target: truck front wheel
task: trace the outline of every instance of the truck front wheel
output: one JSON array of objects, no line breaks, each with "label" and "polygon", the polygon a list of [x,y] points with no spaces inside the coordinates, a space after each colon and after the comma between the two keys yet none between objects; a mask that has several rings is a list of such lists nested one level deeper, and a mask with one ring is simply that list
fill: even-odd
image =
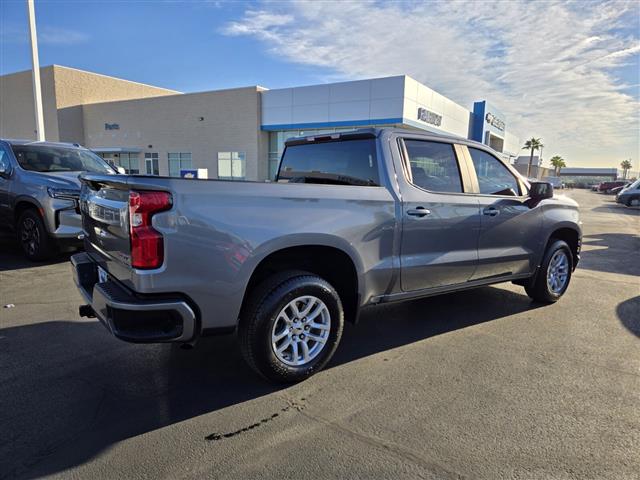
[{"label": "truck front wheel", "polygon": [[55,248],[52,241],[47,232],[42,219],[35,209],[28,209],[23,212],[18,219],[17,228],[17,238],[25,255],[29,260],[36,261],[41,261],[49,259],[55,253]]},{"label": "truck front wheel", "polygon": [[260,285],[251,293],[240,320],[238,333],[243,356],[251,367],[261,375],[274,382],[289,383],[304,380],[323,368],[334,354],[341,337],[344,321],[344,313],[342,303],[338,294],[331,284],[319,276],[310,273],[298,271],[288,271],[271,276]]},{"label": "truck front wheel", "polygon": [[573,269],[573,259],[571,251],[567,243],[562,240],[556,239],[548,247],[541,265],[533,283],[525,286],[525,290],[529,297],[538,302],[545,303],[553,303],[560,299],[567,289],[570,282]]}]

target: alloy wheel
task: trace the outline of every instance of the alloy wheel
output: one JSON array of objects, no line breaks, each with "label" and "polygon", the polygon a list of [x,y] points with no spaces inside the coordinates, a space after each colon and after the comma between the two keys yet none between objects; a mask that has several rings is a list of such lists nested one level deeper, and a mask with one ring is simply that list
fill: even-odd
[{"label": "alloy wheel", "polygon": [[567,284],[569,273],[569,259],[566,252],[563,250],[558,250],[553,255],[549,263],[547,271],[547,285],[550,291],[556,294],[561,293]]},{"label": "alloy wheel", "polygon": [[271,343],[274,354],[282,363],[291,366],[304,366],[316,358],[324,348],[328,341],[331,325],[331,317],[325,302],[314,296],[309,295],[298,297],[287,304],[279,313],[272,328]]}]

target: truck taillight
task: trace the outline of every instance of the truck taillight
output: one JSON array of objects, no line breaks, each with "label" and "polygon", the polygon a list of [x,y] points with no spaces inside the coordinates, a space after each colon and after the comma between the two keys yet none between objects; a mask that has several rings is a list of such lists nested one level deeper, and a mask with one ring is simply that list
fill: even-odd
[{"label": "truck taillight", "polygon": [[129,212],[131,255],[131,267],[142,269],[151,269],[160,267],[164,259],[163,236],[152,227],[151,217],[156,213],[170,209],[172,205],[172,198],[169,193],[158,191],[130,191],[129,196]]}]

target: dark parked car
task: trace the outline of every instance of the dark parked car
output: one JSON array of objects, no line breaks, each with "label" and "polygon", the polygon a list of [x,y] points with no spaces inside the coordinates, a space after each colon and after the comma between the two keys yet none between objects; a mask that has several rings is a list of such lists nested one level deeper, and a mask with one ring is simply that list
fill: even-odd
[{"label": "dark parked car", "polygon": [[640,179],[639,179],[620,190],[616,195],[616,202],[623,204],[627,206],[640,206]]}]

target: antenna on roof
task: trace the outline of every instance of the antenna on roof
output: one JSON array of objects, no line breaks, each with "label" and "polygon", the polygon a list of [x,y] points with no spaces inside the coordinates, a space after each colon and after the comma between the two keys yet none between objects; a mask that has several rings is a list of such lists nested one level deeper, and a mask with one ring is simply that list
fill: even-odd
[{"label": "antenna on roof", "polygon": [[40,76],[39,60],[38,56],[37,37],[35,19],[34,4],[34,0],[27,0],[27,9],[29,26],[32,62],[32,75],[33,85],[34,105],[36,129],[36,139],[39,141],[45,141],[45,136],[42,103]]}]

